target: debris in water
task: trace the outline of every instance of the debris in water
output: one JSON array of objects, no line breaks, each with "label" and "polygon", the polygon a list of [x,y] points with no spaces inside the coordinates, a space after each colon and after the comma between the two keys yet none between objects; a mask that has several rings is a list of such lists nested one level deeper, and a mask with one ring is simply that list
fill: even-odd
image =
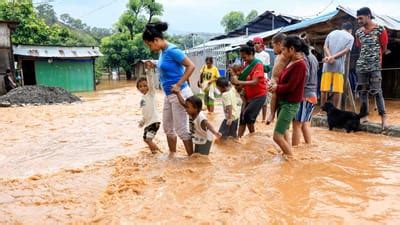
[{"label": "debris in water", "polygon": [[70,103],[77,102],[81,101],[80,98],[74,95],[62,88],[58,87],[34,86],[25,86],[23,87],[19,87],[10,91],[10,92],[5,95],[0,97],[0,107],[8,107],[12,105],[16,105],[21,106],[29,104],[36,105],[54,104],[61,103]]}]

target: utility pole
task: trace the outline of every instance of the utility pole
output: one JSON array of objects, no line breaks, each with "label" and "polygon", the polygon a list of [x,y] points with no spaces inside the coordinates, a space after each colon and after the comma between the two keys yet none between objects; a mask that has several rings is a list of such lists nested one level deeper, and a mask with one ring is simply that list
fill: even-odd
[{"label": "utility pole", "polygon": [[275,13],[274,15],[275,11],[271,11],[272,17],[272,30],[276,29],[275,28],[275,23],[274,25],[275,20],[274,22],[275,18]]},{"label": "utility pole", "polygon": [[195,33],[191,33],[192,39],[192,48],[194,48],[195,44]]}]

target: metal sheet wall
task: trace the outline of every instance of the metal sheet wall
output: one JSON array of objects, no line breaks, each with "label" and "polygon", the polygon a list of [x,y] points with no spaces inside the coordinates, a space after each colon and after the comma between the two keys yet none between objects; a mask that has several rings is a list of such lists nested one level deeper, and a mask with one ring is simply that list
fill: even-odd
[{"label": "metal sheet wall", "polygon": [[56,60],[50,63],[47,60],[35,61],[35,68],[37,84],[40,85],[59,87],[65,88],[67,90],[72,92],[76,92],[93,91],[94,87],[93,60]]}]

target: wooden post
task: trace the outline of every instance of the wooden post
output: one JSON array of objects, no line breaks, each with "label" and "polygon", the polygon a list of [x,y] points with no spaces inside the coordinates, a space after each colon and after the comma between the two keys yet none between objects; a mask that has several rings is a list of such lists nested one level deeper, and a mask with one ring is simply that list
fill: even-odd
[{"label": "wooden post", "polygon": [[342,96],[341,103],[341,108],[342,110],[346,110],[346,106],[347,100],[350,100],[350,104],[352,105],[352,109],[355,113],[356,111],[356,107],[354,98],[353,94],[353,90],[352,90],[349,78],[350,76],[350,53],[348,53],[347,55],[346,53],[345,64],[344,85],[344,92]]}]

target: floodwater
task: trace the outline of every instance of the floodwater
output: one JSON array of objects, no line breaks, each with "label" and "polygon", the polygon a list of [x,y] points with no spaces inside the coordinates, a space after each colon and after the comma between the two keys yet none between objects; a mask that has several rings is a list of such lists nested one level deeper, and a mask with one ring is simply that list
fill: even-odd
[{"label": "floodwater", "polygon": [[[303,145],[294,149],[295,156],[293,161],[287,162],[280,159],[271,140],[272,127],[257,123],[258,132],[237,142],[230,141],[213,145],[212,152],[208,157],[199,156],[185,157],[183,146],[179,146],[179,155],[168,157],[165,139],[161,131],[155,140],[165,152],[154,157],[142,142],[142,131],[136,126],[141,114],[138,108],[140,96],[130,82],[104,83],[98,92],[89,94],[79,94],[85,99],[83,103],[68,105],[38,106],[0,109],[0,134],[2,138],[0,145],[0,224],[400,224],[400,139],[363,133],[348,134],[336,131],[330,132],[325,129],[313,128],[314,142],[311,146]],[[222,108],[218,106],[214,115],[209,115],[209,120],[217,127],[222,116]],[[159,105],[161,110],[162,96],[160,92]]]}]

